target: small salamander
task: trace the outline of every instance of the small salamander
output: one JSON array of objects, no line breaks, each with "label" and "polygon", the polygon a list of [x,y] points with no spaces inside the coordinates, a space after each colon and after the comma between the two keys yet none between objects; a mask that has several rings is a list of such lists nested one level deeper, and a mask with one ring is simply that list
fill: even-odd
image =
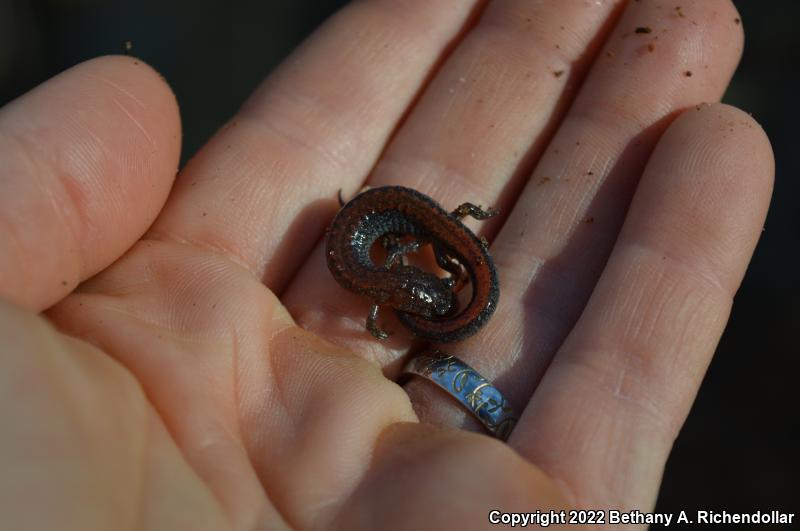
[{"label": "small salamander", "polygon": [[[486,323],[495,310],[499,295],[498,277],[486,241],[479,238],[460,221],[467,215],[483,220],[497,214],[494,210],[485,211],[470,203],[464,203],[450,214],[431,198],[415,190],[399,186],[385,186],[366,190],[342,206],[327,231],[326,252],[327,264],[337,282],[346,289],[369,297],[374,303],[368,316],[366,328],[378,339],[386,339],[389,335],[376,324],[379,306],[385,305],[394,308],[401,323],[417,336],[440,343],[459,341],[472,335]],[[417,267],[405,264],[404,257],[427,243],[431,243],[438,265],[451,275],[442,279]],[[471,283],[473,294],[463,310],[459,311],[456,290],[467,281]],[[375,264],[370,255],[372,246],[378,242],[388,251],[384,264]]]}]

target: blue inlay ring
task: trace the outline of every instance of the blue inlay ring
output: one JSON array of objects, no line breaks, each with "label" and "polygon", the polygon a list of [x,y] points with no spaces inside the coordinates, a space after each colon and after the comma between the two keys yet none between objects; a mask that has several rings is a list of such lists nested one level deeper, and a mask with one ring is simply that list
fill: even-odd
[{"label": "blue inlay ring", "polygon": [[436,350],[412,358],[404,369],[404,373],[423,377],[434,383],[456,399],[479,420],[490,434],[499,439],[505,441],[513,430],[517,417],[508,401],[503,397],[500,391],[470,366],[454,356]]}]

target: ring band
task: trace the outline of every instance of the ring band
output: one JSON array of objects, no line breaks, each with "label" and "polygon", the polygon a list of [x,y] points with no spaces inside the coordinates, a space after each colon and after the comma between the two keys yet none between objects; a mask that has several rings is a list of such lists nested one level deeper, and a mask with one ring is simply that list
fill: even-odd
[{"label": "ring band", "polygon": [[501,392],[470,366],[455,356],[445,354],[437,350],[430,353],[423,354],[411,359],[405,368],[404,373],[423,377],[431,381],[455,398],[477,418],[491,435],[505,442],[517,422],[517,417],[508,401],[503,397]]}]

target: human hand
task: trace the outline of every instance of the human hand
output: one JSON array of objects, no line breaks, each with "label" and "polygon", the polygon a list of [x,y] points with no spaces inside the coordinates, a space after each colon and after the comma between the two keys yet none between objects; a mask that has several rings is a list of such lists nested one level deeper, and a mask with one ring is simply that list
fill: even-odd
[{"label": "human hand", "polygon": [[[10,529],[484,528],[489,510],[652,508],[671,443],[681,427],[728,315],[731,301],[761,229],[771,189],[773,165],[768,140],[749,116],[725,105],[695,105],[719,99],[738,61],[742,40],[737,14],[726,0],[682,2],[680,8],[632,1],[618,20],[622,2],[494,2],[472,27],[477,3],[376,0],[352,4],[333,18],[280,67],[174,180],[180,141],[178,111],[171,93],[153,71],[131,58],[102,58],[79,65],[10,104],[0,114],[1,177],[0,308],[2,423],[0,446],[0,513]],[[523,414],[507,445],[472,431],[471,419],[426,381],[411,380],[402,390],[394,382],[410,348],[410,340],[397,333],[389,344],[378,343],[362,328],[369,302],[342,291],[326,271],[319,243],[341,187],[349,197],[366,181],[371,185],[400,184],[419,189],[451,208],[466,200],[500,207],[502,217],[485,224],[501,280],[500,306],[489,324],[469,341],[445,347],[494,380]]]}]

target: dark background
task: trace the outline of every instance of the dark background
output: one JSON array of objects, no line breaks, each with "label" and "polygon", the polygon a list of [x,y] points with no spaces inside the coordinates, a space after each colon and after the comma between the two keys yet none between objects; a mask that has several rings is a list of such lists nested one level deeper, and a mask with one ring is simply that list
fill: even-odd
[{"label": "dark background", "polygon": [[[800,347],[792,334],[800,329],[800,284],[797,274],[800,238],[799,168],[800,164],[800,114],[794,100],[800,93],[800,2],[796,0],[737,1],[747,35],[744,57],[724,100],[751,112],[771,137],[777,160],[777,176],[774,196],[764,232],[743,285],[736,298],[731,319],[690,416],[668,463],[656,510],[673,512],[705,509],[734,512],[780,509],[800,513],[800,427],[798,377]],[[206,0],[146,2],[89,0],[31,1],[0,0],[0,105],[68,67],[97,55],[122,52],[124,41],[133,41],[133,52],[161,72],[175,91],[182,111],[185,161],[237,108],[261,79],[344,0],[274,0],[227,2]]]}]

